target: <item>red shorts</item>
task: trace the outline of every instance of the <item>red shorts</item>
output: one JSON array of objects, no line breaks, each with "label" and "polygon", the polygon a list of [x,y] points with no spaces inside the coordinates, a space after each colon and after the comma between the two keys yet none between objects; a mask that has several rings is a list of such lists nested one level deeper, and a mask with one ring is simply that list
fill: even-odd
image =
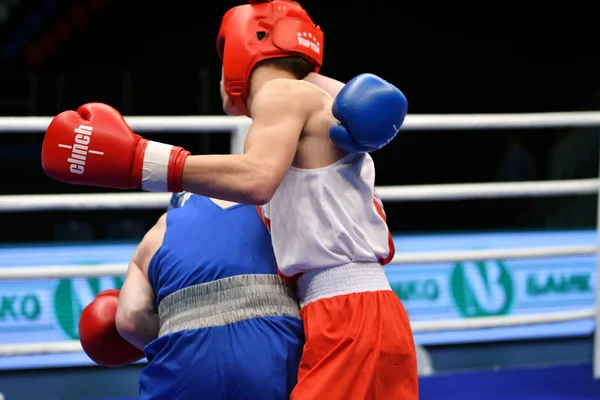
[{"label": "red shorts", "polygon": [[291,400],[418,400],[418,383],[415,347],[408,317],[397,295],[391,290],[376,291],[346,294],[317,300],[308,304],[301,309],[306,341],[300,365],[298,382],[291,395]]}]

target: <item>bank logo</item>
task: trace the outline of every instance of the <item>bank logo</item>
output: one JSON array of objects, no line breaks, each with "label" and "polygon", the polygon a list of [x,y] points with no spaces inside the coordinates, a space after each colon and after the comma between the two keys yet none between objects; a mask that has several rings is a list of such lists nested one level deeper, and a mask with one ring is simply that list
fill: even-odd
[{"label": "bank logo", "polygon": [[109,289],[120,289],[124,281],[124,277],[105,277],[103,278],[91,278],[63,279],[58,281],[54,293],[54,312],[56,321],[60,328],[68,338],[75,340],[79,338],[78,331],[78,325],[82,311],[100,292]]},{"label": "bank logo", "polygon": [[2,324],[2,328],[18,326],[24,329],[40,322],[42,318],[42,301],[40,298],[40,293],[33,291],[18,291],[12,292],[0,290],[0,324]]},{"label": "bank logo", "polygon": [[473,317],[496,316],[508,314],[514,301],[514,284],[509,271],[501,261],[482,261],[474,262],[455,263],[450,278],[451,290],[457,311],[464,317],[469,318]]}]

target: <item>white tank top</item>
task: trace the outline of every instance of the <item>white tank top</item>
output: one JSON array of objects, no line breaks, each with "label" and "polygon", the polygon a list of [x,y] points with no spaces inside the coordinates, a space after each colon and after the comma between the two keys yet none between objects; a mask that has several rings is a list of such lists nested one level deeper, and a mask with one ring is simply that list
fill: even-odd
[{"label": "white tank top", "polygon": [[290,277],[315,269],[340,266],[351,263],[375,263],[386,264],[394,257],[394,247],[385,219],[383,207],[374,187],[375,179],[375,170],[373,160],[368,153],[361,154],[349,154],[334,164],[323,168],[313,169],[302,169],[291,167],[269,203],[261,207],[265,223],[271,232],[274,251],[281,274]]}]

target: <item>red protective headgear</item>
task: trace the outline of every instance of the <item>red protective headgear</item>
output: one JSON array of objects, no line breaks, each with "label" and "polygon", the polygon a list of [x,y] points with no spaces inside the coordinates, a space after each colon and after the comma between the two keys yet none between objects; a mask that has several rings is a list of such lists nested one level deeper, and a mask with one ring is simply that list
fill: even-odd
[{"label": "red protective headgear", "polygon": [[262,60],[292,56],[302,56],[312,64],[314,72],[318,72],[322,64],[324,35],[320,28],[314,24],[304,9],[296,2],[284,0],[249,0],[250,4],[238,6],[231,9],[224,15],[217,42],[217,50],[223,63],[224,87],[227,94],[240,111],[249,116],[246,105],[249,89],[249,79],[254,66]]}]

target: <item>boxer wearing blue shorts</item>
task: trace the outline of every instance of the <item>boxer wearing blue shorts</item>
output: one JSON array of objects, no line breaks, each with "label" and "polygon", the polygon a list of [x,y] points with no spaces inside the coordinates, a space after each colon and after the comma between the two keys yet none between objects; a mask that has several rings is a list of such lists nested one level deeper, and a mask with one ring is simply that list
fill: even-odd
[{"label": "boxer wearing blue shorts", "polygon": [[[140,399],[211,399],[288,399],[296,382],[304,338],[297,300],[292,286],[278,276],[270,236],[259,216],[256,207],[219,201],[196,195],[174,195],[175,202],[186,204],[167,212],[142,240],[131,261],[125,282],[119,296],[116,323],[119,335],[144,352],[149,362],[140,376]],[[100,317],[82,316],[82,322],[88,330],[96,328]],[[104,343],[103,357],[119,358],[119,350]],[[106,301],[109,296],[101,294],[94,302]]]}]

